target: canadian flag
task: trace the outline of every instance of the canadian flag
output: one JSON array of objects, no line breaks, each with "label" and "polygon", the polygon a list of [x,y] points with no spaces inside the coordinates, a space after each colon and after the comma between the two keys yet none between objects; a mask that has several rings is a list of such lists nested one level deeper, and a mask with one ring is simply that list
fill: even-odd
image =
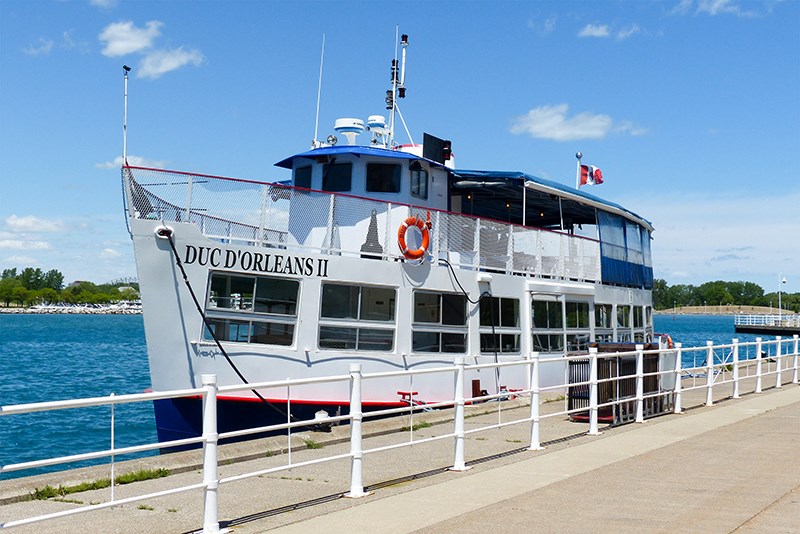
[{"label": "canadian flag", "polygon": [[580,165],[580,178],[579,185],[598,185],[603,183],[603,179],[601,170],[594,166],[584,165]]}]

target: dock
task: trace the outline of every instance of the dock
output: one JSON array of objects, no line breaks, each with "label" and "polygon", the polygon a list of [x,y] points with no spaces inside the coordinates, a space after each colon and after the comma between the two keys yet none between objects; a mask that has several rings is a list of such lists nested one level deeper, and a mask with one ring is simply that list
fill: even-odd
[{"label": "dock", "polygon": [[[685,411],[626,425],[602,428],[599,436],[586,435],[587,425],[558,418],[542,420],[542,450],[527,450],[525,425],[509,426],[474,435],[467,440],[467,471],[451,472],[452,449],[437,442],[416,443],[411,449],[390,449],[376,456],[364,456],[365,497],[346,498],[350,459],[293,468],[289,471],[245,479],[219,494],[220,526],[233,532],[485,532],[490,530],[591,531],[795,532],[800,520],[800,469],[796,446],[800,441],[800,385],[788,382],[756,393],[747,390],[738,400],[719,390],[712,406],[705,406],[703,391],[685,392]],[[202,489],[16,528],[13,532],[193,532],[203,528]],[[105,502],[109,489],[88,491],[57,500],[12,502],[37,487],[108,475],[107,465],[0,482],[0,524],[14,518],[78,506],[75,502]],[[280,451],[286,443],[286,436],[220,447],[220,476],[229,476],[286,461]],[[171,467],[171,476],[130,484],[148,486],[148,492],[200,482],[198,450],[137,460],[124,468]],[[323,450],[329,455],[348,453],[346,426],[328,432],[297,433],[295,440],[315,440],[315,447],[293,452],[298,463]],[[527,413],[526,402],[513,401],[475,408],[467,420],[470,427],[499,417],[496,406],[504,404],[502,417],[510,420]],[[383,420],[365,426],[365,440],[376,446],[396,438],[398,420]],[[415,423],[428,422],[415,431],[414,440],[447,433],[452,429],[437,412],[415,416]],[[144,489],[117,486],[117,499]],[[557,401],[542,404],[542,414],[562,408]]]},{"label": "dock", "polygon": [[796,314],[761,314],[759,315],[734,315],[734,322],[735,332],[740,333],[744,333],[781,336],[790,336],[800,334],[800,315]]}]

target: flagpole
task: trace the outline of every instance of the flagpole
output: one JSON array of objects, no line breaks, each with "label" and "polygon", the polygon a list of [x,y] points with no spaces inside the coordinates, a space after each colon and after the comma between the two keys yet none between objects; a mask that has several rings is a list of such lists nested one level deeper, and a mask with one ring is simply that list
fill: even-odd
[{"label": "flagpole", "polygon": [[576,184],[575,186],[576,190],[579,189],[580,184],[581,170],[581,162],[582,154],[580,151],[576,153],[577,162],[576,175]]}]

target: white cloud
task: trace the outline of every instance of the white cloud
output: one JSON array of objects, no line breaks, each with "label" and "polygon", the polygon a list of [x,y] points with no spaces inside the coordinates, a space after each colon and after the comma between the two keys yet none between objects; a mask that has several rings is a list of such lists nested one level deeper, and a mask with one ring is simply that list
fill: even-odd
[{"label": "white cloud", "polygon": [[105,56],[112,57],[116,57],[142,51],[151,48],[156,37],[160,36],[160,27],[164,24],[159,21],[150,21],[146,23],[146,28],[137,28],[132,21],[126,21],[109,24],[99,35],[99,41],[107,43],[101,52]]},{"label": "white cloud", "polygon": [[197,66],[203,63],[204,59],[202,54],[197,50],[192,49],[186,50],[182,47],[171,50],[157,50],[147,54],[141,63],[137,73],[138,77],[155,79],[168,72],[172,71],[189,64]]},{"label": "white cloud", "polygon": [[49,249],[50,247],[49,243],[42,241],[28,241],[17,239],[11,239],[9,240],[0,240],[0,249],[27,250],[36,250]]},{"label": "white cloud", "polygon": [[579,37],[593,37],[604,38],[610,36],[610,31],[608,25],[599,25],[587,24],[578,34]]},{"label": "white cloud", "polygon": [[619,30],[616,35],[616,40],[624,40],[642,32],[642,29],[636,24],[634,24],[629,27]]},{"label": "white cloud", "polygon": [[54,41],[43,38],[39,38],[36,42],[36,44],[32,44],[27,47],[23,48],[23,52],[28,55],[35,56],[44,55],[48,55],[51,51],[53,47]]},{"label": "white cloud", "polygon": [[[751,9],[745,9],[742,2],[738,0],[699,0],[693,14],[706,14],[711,16],[724,15],[732,15],[745,18],[757,17],[770,12],[772,9],[772,2],[750,2],[746,5]],[[672,9],[671,14],[680,15],[685,15],[692,12],[695,3],[694,0],[682,0]],[[756,9],[764,10],[760,12]]]},{"label": "white cloud", "polygon": [[[150,160],[139,156],[127,155],[128,165],[155,168],[165,168],[166,164],[166,161]],[[123,162],[122,156],[117,156],[114,160],[95,164],[95,167],[99,169],[121,169]]]},{"label": "white cloud", "polygon": [[94,6],[106,9],[114,8],[118,4],[118,0],[89,0],[89,3]]},{"label": "white cloud", "polygon": [[116,250],[110,248],[106,248],[100,253],[99,258],[102,259],[115,259],[121,257],[122,254]]},{"label": "white cloud", "polygon": [[646,128],[642,127],[636,125],[630,121],[621,121],[611,130],[615,133],[627,133],[635,137],[641,136],[646,134],[650,131]]},{"label": "white cloud", "polygon": [[14,255],[4,259],[3,262],[7,264],[22,266],[24,265],[26,267],[34,265],[39,265],[40,263],[38,259],[27,256]]},{"label": "white cloud", "polygon": [[557,18],[552,16],[545,19],[541,20],[534,18],[528,19],[527,26],[543,37],[548,35],[552,33],[556,28]]},{"label": "white cloud", "polygon": [[58,232],[64,229],[63,221],[57,220],[42,219],[31,215],[19,217],[12,213],[5,221],[8,228],[20,232]]},{"label": "white cloud", "polygon": [[571,117],[567,117],[568,107],[567,103],[553,106],[542,106],[532,109],[526,114],[515,118],[510,131],[514,134],[527,134],[534,138],[546,139],[558,141],[570,141],[584,139],[602,139],[611,131],[614,121],[610,116],[601,114],[580,113]]}]

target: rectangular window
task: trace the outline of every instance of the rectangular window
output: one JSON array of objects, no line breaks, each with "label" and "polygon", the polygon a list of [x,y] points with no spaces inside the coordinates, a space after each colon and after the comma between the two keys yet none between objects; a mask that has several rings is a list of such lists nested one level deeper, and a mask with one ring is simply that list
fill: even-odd
[{"label": "rectangular window", "polygon": [[634,316],[634,328],[644,328],[644,308],[637,306],[633,308]]},{"label": "rectangular window", "polygon": [[312,172],[312,168],[309,164],[309,166],[299,167],[294,170],[294,186],[309,189],[311,188]]},{"label": "rectangular window", "polygon": [[412,336],[412,351],[419,352],[466,353],[467,321],[466,296],[459,294],[447,294],[416,291],[414,295],[414,322]]},{"label": "rectangular window", "polygon": [[589,329],[589,306],[588,302],[568,302],[564,305],[566,306],[567,326],[568,329]]},{"label": "rectangular window", "polygon": [[290,279],[258,276],[247,276],[212,272],[206,309],[211,329],[205,327],[203,338],[209,341],[215,337],[221,341],[228,341],[286,346],[292,345],[297,312],[299,281]]},{"label": "rectangular window", "polygon": [[413,197],[424,199],[428,199],[428,171],[421,169],[421,167],[418,163],[415,169],[413,163],[410,172],[410,192]]},{"label": "rectangular window", "polygon": [[532,304],[532,323],[534,329],[561,329],[563,324],[562,315],[562,306],[561,302],[553,301],[544,301],[534,300]]},{"label": "rectangular window", "polygon": [[532,300],[532,347],[534,351],[543,352],[564,352],[563,313],[564,308],[562,302],[554,300]]},{"label": "rectangular window", "polygon": [[595,328],[612,328],[612,305],[608,304],[595,304]]},{"label": "rectangular window", "polygon": [[631,323],[630,322],[630,305],[617,305],[617,328],[622,327],[629,328]]},{"label": "rectangular window", "polygon": [[480,343],[482,352],[520,353],[520,338],[519,299],[495,297],[482,297],[480,303]]},{"label": "rectangular window", "polygon": [[352,170],[352,163],[340,163],[324,164],[323,173],[322,190],[332,192],[348,192],[351,190]]},{"label": "rectangular window", "polygon": [[366,175],[366,191],[371,192],[379,192],[396,193],[400,192],[401,176],[401,165],[397,164],[373,163],[368,163]]},{"label": "rectangular window", "polygon": [[[394,327],[396,302],[396,290],[392,288],[329,283],[322,286],[321,316],[319,331],[319,347],[325,349],[367,351],[392,351],[394,346]],[[383,323],[382,327],[375,323]]]}]

